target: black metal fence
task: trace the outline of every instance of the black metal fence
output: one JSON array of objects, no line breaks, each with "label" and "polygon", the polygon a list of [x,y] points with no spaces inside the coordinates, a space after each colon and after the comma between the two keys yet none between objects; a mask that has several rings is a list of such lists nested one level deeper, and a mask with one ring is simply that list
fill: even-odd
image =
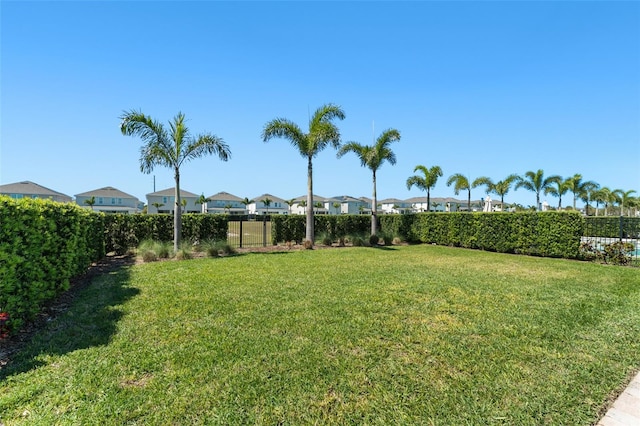
[{"label": "black metal fence", "polygon": [[640,217],[628,217],[619,216],[615,217],[589,217],[585,218],[585,228],[581,242],[585,250],[590,250],[596,254],[605,254],[613,252],[636,261],[640,259]]},{"label": "black metal fence", "polygon": [[265,215],[259,216],[253,215],[230,216],[228,222],[227,242],[233,247],[241,248],[246,247],[263,247],[272,244],[271,231],[271,223],[270,216]]}]

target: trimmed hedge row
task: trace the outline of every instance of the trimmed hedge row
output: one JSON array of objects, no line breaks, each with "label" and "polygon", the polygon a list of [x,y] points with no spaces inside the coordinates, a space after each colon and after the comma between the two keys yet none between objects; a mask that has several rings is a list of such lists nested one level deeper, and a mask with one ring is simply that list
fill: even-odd
[{"label": "trimmed hedge row", "polygon": [[[119,254],[125,254],[130,248],[137,247],[141,241],[149,239],[166,242],[173,240],[173,216],[160,214],[146,215],[132,215],[114,214],[105,216],[105,244],[107,253],[112,252]],[[213,215],[191,214],[182,214],[182,241],[201,241],[206,239],[227,240],[228,215],[220,214]]]},{"label": "trimmed hedge row", "polygon": [[580,237],[583,235],[584,219],[578,212],[555,212],[492,213],[422,213],[411,215],[385,215],[380,218],[381,227],[383,231],[395,234],[410,242],[434,243],[436,244],[500,252],[542,256],[548,257],[579,258]]},{"label": "trimmed hedge row", "polygon": [[[401,215],[383,215],[379,217],[380,229],[383,233],[399,237],[408,242],[419,242],[500,252],[552,257],[579,258],[580,237],[583,235],[584,219],[578,212],[553,212],[496,213],[425,213]],[[327,235],[333,240],[350,235],[367,235],[370,231],[370,215],[315,216],[315,236]],[[305,225],[306,217],[302,215],[272,216],[272,242],[294,241],[301,242],[305,237]]]},{"label": "trimmed hedge row", "polygon": [[12,329],[19,328],[26,319],[31,318],[38,312],[43,303],[69,288],[70,279],[84,272],[92,262],[100,259],[105,256],[103,215],[94,214],[75,205],[58,203],[49,200],[29,199],[15,200],[5,196],[0,196],[0,312],[9,312]]},{"label": "trimmed hedge row", "polygon": [[[339,238],[354,235],[366,235],[370,232],[371,222],[371,216],[365,215],[314,215],[314,227],[316,238],[325,235],[335,241]],[[275,215],[271,217],[272,224],[271,231],[274,244],[279,242],[294,241],[300,243],[305,240],[306,232],[306,215]]]}]

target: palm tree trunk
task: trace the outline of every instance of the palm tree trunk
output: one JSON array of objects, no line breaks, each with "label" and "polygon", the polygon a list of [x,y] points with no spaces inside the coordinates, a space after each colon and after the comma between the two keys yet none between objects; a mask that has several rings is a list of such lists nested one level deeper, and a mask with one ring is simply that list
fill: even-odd
[{"label": "palm tree trunk", "polygon": [[427,188],[427,212],[430,212],[430,188]]},{"label": "palm tree trunk", "polygon": [[376,173],[374,169],[373,174],[373,191],[372,195],[373,201],[372,211],[371,226],[371,235],[375,235],[377,232],[377,202],[376,179]]},{"label": "palm tree trunk", "polygon": [[180,175],[179,170],[177,167],[175,170],[175,197],[174,220],[174,251],[178,251],[181,235],[181,211],[180,186]]},{"label": "palm tree trunk", "polygon": [[468,190],[468,211],[471,212],[471,203],[470,205],[471,196],[470,187]]},{"label": "palm tree trunk", "polygon": [[310,241],[312,246],[314,241],[314,226],[313,191],[312,166],[312,156],[308,156],[308,185],[307,202],[307,206],[310,206],[312,208],[307,208],[306,227],[306,240]]}]

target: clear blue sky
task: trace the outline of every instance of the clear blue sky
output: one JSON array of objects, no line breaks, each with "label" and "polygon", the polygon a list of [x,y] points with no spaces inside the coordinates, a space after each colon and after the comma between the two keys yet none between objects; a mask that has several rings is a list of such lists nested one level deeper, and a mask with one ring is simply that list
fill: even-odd
[{"label": "clear blue sky", "polygon": [[[426,196],[415,188],[408,192],[405,183],[416,165],[439,165],[444,171],[431,197],[455,196],[445,180],[454,173],[500,180],[510,174],[539,169],[566,177],[578,173],[611,189],[640,190],[640,3],[635,1],[453,2],[177,2],[165,1],[89,2],[1,1],[1,110],[0,185],[28,179],[71,196],[105,186],[114,186],[143,200],[152,191],[155,174],[157,191],[174,186],[172,171],[160,167],[149,176],[139,171],[139,139],[120,135],[118,118],[124,110],[137,109],[165,123],[180,111],[186,113],[192,133],[210,132],[226,140],[233,157],[227,164],[209,156],[183,165],[181,188],[208,196],[224,190],[241,197],[255,197],[267,192],[288,200],[306,193],[306,160],[285,140],[261,141],[263,124],[276,117],[288,117],[306,130],[309,112],[329,101],[343,107],[347,119],[338,123],[344,140],[368,144],[386,128],[397,128],[403,139],[393,147],[398,159],[396,166],[383,165],[378,174],[378,198]],[[351,153],[338,160],[333,149],[327,148],[314,161],[314,192],[325,197],[340,195],[371,196],[371,174]],[[522,189],[509,193],[504,201],[535,205],[535,195]],[[472,190],[472,198],[484,197],[483,188]],[[544,196],[554,206],[558,199]]]}]

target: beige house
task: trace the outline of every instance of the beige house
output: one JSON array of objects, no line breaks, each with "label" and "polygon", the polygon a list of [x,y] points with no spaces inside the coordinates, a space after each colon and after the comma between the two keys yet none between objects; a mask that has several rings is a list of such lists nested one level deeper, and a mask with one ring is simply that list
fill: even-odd
[{"label": "beige house", "polygon": [[[175,187],[151,193],[146,195],[147,203],[147,212],[150,214],[158,213],[173,214],[175,209]],[[183,212],[188,213],[200,213],[202,210],[202,206],[197,203],[199,196],[186,190],[180,189],[180,197],[186,204],[181,207]]]},{"label": "beige house", "polygon": [[0,185],[0,194],[9,196],[15,199],[27,198],[38,199],[50,199],[54,201],[68,203],[73,202],[72,197],[45,187],[30,181],[24,181],[8,184]]},{"label": "beige house", "polygon": [[[140,201],[135,197],[110,186],[75,195],[76,202],[79,206],[96,211],[107,213],[117,213],[132,214],[140,212]],[[93,198],[93,207],[89,204]]]}]

